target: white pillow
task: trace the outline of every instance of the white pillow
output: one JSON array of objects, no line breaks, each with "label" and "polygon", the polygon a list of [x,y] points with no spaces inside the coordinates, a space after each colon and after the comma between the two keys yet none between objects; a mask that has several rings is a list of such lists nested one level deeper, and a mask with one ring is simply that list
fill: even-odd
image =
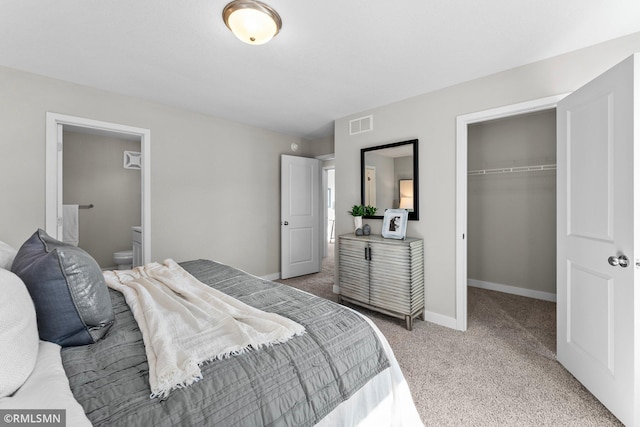
[{"label": "white pillow", "polygon": [[7,270],[0,268],[0,292],[2,296],[0,300],[0,398],[13,394],[26,380],[33,370],[37,359],[39,339],[34,305],[26,286],[19,277]]},{"label": "white pillow", "polygon": [[4,242],[0,241],[0,268],[10,270],[12,265],[13,260],[17,252],[17,250],[12,247]]},{"label": "white pillow", "polygon": [[0,398],[0,410],[7,409],[66,409],[66,425],[76,427],[91,427],[91,423],[86,416],[82,407],[73,396],[62,362],[60,352],[60,346],[51,342],[40,341],[37,362],[32,373],[22,387],[16,391],[14,395],[10,397]]}]

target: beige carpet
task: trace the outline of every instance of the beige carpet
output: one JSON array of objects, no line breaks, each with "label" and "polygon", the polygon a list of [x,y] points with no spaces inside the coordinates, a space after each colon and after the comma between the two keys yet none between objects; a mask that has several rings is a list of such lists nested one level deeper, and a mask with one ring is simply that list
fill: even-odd
[{"label": "beige carpet", "polygon": [[[411,332],[404,329],[404,321],[352,306],[373,319],[390,343],[411,389],[414,400],[425,426],[617,426],[623,425],[555,360],[555,304],[548,302],[469,287],[468,293],[468,331],[460,332],[417,319]],[[280,281],[336,302],[338,297],[332,292],[334,277],[333,256],[324,260],[323,272]]]}]

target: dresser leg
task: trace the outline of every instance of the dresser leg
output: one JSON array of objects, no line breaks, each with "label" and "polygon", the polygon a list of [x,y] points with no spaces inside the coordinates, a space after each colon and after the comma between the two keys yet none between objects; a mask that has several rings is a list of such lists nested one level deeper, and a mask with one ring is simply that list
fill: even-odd
[{"label": "dresser leg", "polygon": [[411,315],[406,315],[405,318],[406,325],[406,329],[410,331],[412,330],[413,323],[413,319]]}]

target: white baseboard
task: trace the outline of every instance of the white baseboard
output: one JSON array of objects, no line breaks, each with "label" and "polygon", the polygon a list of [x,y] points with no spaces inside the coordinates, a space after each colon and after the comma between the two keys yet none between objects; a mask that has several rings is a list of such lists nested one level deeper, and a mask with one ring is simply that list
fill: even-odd
[{"label": "white baseboard", "polygon": [[267,280],[275,281],[281,278],[281,274],[279,273],[275,273],[267,275],[263,276],[260,276],[260,278]]},{"label": "white baseboard", "polygon": [[547,292],[539,291],[517,287],[506,285],[483,281],[472,279],[468,279],[467,282],[468,286],[491,290],[527,297],[548,301],[556,302],[556,294]]},{"label": "white baseboard", "polygon": [[425,320],[439,325],[453,329],[457,329],[457,323],[455,318],[447,316],[437,313],[425,310],[424,315]]}]

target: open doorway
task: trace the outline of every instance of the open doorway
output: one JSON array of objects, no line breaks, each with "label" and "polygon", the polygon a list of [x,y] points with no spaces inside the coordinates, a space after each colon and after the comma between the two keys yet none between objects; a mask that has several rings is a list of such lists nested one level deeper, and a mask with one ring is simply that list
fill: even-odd
[{"label": "open doorway", "polygon": [[[535,336],[535,351],[540,354],[555,354],[556,350],[556,115],[555,108],[476,123],[468,126],[468,208],[467,235],[468,304],[467,309],[470,329],[478,325],[501,324],[502,330],[525,331],[527,336]],[[522,342],[520,334],[505,334],[505,338],[515,346]]]},{"label": "open doorway", "polygon": [[150,225],[150,130],[78,117],[64,115],[53,113],[46,113],[46,180],[45,203],[45,229],[49,235],[59,240],[63,240],[63,150],[64,131],[69,131],[138,141],[140,149],[140,203],[141,207],[140,220],[139,258],[143,264],[151,262]]},{"label": "open doorway", "polygon": [[325,237],[325,257],[334,257],[335,253],[334,251],[336,238],[335,231],[335,221],[336,217],[335,212],[335,171],[334,167],[323,168],[323,173],[326,174],[326,186],[325,190],[326,204],[325,203],[326,211],[326,216],[325,226],[326,230]]},{"label": "open doorway", "polygon": [[556,298],[556,115],[555,108],[541,111],[476,123],[468,125],[468,168],[467,263],[468,285],[486,289],[555,302]]},{"label": "open doorway", "polygon": [[457,118],[457,139],[456,198],[457,207],[456,212],[456,315],[454,328],[463,331],[467,330],[467,301],[468,271],[468,167],[468,141],[469,126],[475,123],[487,122],[492,120],[518,116],[553,109],[565,94],[542,99],[461,116]]},{"label": "open doorway", "polygon": [[[141,226],[141,196],[140,161],[140,138],[128,138],[92,134],[80,131],[65,130],[63,136],[64,145],[63,156],[63,242],[74,244],[89,253],[103,270],[139,266],[142,262],[134,256],[133,245],[134,230]],[[75,238],[71,242],[69,236]]]},{"label": "open doorway", "polygon": [[[323,263],[322,270],[334,269],[333,264],[334,250],[336,239],[335,228],[335,221],[336,217],[335,212],[336,187],[335,182],[335,161],[334,154],[316,156],[316,158],[322,161],[322,173],[323,215],[324,219],[323,224],[324,231],[323,236]],[[329,257],[329,265],[325,265]]]},{"label": "open doorway", "polygon": [[[336,219],[335,202],[336,196],[335,173],[335,167],[332,159],[330,162],[325,161],[323,169],[323,184],[326,201],[325,206],[326,217],[325,224],[326,228],[325,237],[325,255],[322,261],[322,269],[323,281],[327,283],[325,298],[334,290],[335,284],[335,267],[336,245],[337,240],[336,231]],[[335,293],[331,296],[335,297]]]}]

